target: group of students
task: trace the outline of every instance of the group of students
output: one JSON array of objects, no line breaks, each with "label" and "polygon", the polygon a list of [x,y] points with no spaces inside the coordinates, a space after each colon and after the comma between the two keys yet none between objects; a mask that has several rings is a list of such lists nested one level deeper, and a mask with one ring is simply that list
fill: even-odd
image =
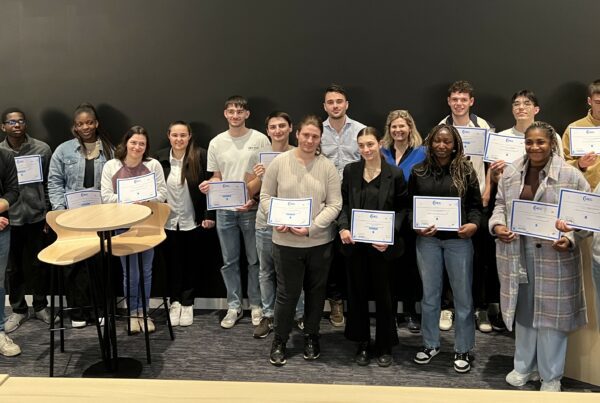
[{"label": "group of students", "polygon": [[[116,148],[112,146],[92,105],[79,105],[73,116],[73,139],[61,144],[52,155],[48,146],[26,134],[25,113],[14,108],[2,114],[2,129],[8,137],[0,144],[0,276],[4,274],[10,249],[11,271],[22,269],[24,237],[42,238],[45,211],[65,208],[65,192],[100,188],[103,203],[116,203],[116,180],[155,173],[158,201],[167,202],[172,210],[166,225],[171,323],[185,327],[193,323],[195,251],[209,229],[216,227],[223,259],[221,271],[227,291],[228,310],[220,326],[231,329],[243,315],[240,253],[242,240],[248,264],[248,298],[255,337],[262,338],[275,331],[269,361],[278,367],[287,363],[286,344],[294,324],[304,331],[304,359],[313,360],[320,356],[319,328],[326,298],[330,300],[332,325],[345,326],[345,337],[357,343],[356,364],[367,366],[373,356],[382,368],[392,364],[392,347],[397,344],[396,305],[399,289],[411,332],[422,331],[423,345],[413,359],[418,364],[427,364],[440,352],[440,331],[455,327],[453,368],[461,374],[471,369],[476,325],[482,332],[491,331],[486,304],[500,300],[499,327],[515,328],[515,367],[505,380],[514,387],[542,378],[542,390],[559,390],[564,369],[567,333],[587,323],[581,271],[579,242],[590,233],[571,230],[565,222],[556,222],[563,235],[557,242],[516,235],[508,229],[513,199],[557,203],[560,188],[588,191],[600,181],[600,165],[592,152],[580,158],[570,157],[568,127],[562,139],[548,123],[534,121],[540,107],[533,91],[521,90],[511,98],[515,125],[501,134],[525,138],[524,156],[513,162],[497,161],[486,167],[481,157],[466,156],[457,126],[493,128],[488,122],[470,112],[475,93],[469,82],[457,81],[448,88],[449,114],[423,138],[408,110],[390,111],[383,134],[347,117],[348,93],[335,84],[325,90],[323,106],[329,118],[324,122],[316,115],[306,116],[294,126],[287,112],[273,112],[265,119],[267,136],[245,126],[250,113],[247,100],[239,95],[228,98],[223,108],[229,129],[211,139],[208,150],[195,145],[190,126],[180,120],[169,125],[167,135],[171,146],[150,157],[149,135],[141,125],[130,128]],[[412,230],[412,196],[460,197],[461,222],[458,231],[440,231],[435,227]],[[354,242],[351,231],[352,209],[395,211],[394,244]],[[267,222],[271,198],[312,198],[310,227],[270,226]],[[249,201],[237,209],[207,211],[206,200],[212,181],[246,181]],[[14,330],[28,317],[11,293],[22,286],[22,275],[7,278],[13,313],[3,328],[4,297],[0,303],[0,353],[9,356],[21,351],[5,334]],[[88,259],[68,274],[67,296],[70,307],[88,306]],[[151,319],[146,330],[141,312],[137,259],[133,259],[129,284],[130,332],[155,331]],[[45,181],[18,185],[12,156],[41,155]],[[589,85],[589,115],[571,126],[600,126],[600,80]],[[143,255],[146,304],[151,290],[153,249]],[[33,292],[35,316],[49,323],[44,295]],[[347,315],[344,319],[340,293],[339,271],[347,277]],[[92,318],[81,308],[71,314],[73,327],[85,326]],[[376,301],[376,330],[374,342],[370,336],[369,298]],[[265,168],[257,156],[264,151],[281,153]],[[444,296],[451,295],[453,309],[442,310]],[[594,277],[599,288],[600,265],[594,260]],[[416,301],[421,302],[421,322],[416,318]],[[295,128],[297,148],[288,141]]]}]

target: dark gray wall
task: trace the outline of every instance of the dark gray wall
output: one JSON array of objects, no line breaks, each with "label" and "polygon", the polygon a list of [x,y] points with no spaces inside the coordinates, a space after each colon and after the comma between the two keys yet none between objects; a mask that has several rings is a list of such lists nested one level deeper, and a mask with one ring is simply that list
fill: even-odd
[{"label": "dark gray wall", "polygon": [[[180,119],[190,121],[203,146],[227,125],[222,114],[224,99],[233,94],[243,94],[251,100],[251,126],[262,129],[264,117],[273,109],[284,109],[297,119],[308,113],[322,113],[322,91],[331,81],[345,85],[350,92],[350,115],[361,122],[381,128],[388,110],[400,108],[410,109],[423,135],[447,113],[446,89],[453,80],[468,79],[477,89],[474,111],[494,123],[500,130],[512,125],[509,97],[524,86],[537,91],[542,107],[539,118],[554,124],[561,133],[567,123],[586,113],[585,84],[600,77],[597,23],[600,7],[598,0],[549,1],[529,0],[482,1],[478,0],[365,1],[354,7],[350,1],[228,0],[0,0],[0,109],[17,105],[28,114],[31,134],[55,146],[70,138],[71,113],[78,104],[86,100],[97,105],[104,125],[115,143],[131,124],[142,124],[150,131],[153,150],[166,145],[164,134],[168,122]],[[220,263],[218,253],[206,253],[198,259],[202,261],[198,295],[209,296],[225,294],[218,270]],[[219,250],[214,234],[203,247],[208,251]],[[163,262],[160,250],[156,262]]]},{"label": "dark gray wall", "polygon": [[2,20],[0,27],[0,106],[22,106],[30,117],[30,132],[54,146],[69,138],[70,115],[77,104],[86,100],[98,105],[103,122],[116,141],[132,123],[147,126],[154,140],[153,149],[166,144],[163,135],[167,122],[177,119],[189,120],[205,146],[212,136],[225,128],[221,105],[228,95],[239,93],[251,98],[252,126],[262,129],[264,116],[274,108],[288,110],[296,119],[309,112],[322,113],[322,89],[333,81],[345,85],[350,92],[351,116],[367,124],[381,127],[389,109],[406,108],[412,112],[423,134],[447,112],[446,89],[451,81],[467,78],[477,89],[474,111],[503,129],[513,124],[508,100],[514,91],[526,86],[537,92],[543,109],[538,118],[549,121],[561,132],[567,123],[586,113],[585,84],[600,76],[596,22],[600,6],[597,0],[577,0],[566,2],[535,0],[482,1],[478,0],[392,1],[361,2],[359,7],[345,0],[297,1],[93,0],[1,0]]}]

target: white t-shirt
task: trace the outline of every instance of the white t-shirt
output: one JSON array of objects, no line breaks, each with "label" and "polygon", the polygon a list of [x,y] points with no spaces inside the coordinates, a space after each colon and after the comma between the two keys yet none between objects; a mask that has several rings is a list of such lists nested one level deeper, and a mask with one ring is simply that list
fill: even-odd
[{"label": "white t-shirt", "polygon": [[214,137],[209,143],[207,169],[210,172],[220,172],[223,181],[244,181],[246,171],[250,159],[258,150],[270,145],[268,137],[264,134],[253,129],[249,129],[247,134],[240,137],[232,137],[228,131],[223,132]]}]

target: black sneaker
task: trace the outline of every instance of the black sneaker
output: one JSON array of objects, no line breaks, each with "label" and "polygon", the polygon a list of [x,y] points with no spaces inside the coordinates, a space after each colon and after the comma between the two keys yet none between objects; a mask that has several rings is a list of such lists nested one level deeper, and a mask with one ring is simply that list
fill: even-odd
[{"label": "black sneaker", "polygon": [[470,371],[471,367],[470,363],[471,363],[472,359],[471,355],[467,352],[465,353],[455,353],[454,356],[454,368],[456,372],[461,373],[465,373]]},{"label": "black sneaker", "polygon": [[263,317],[260,322],[258,326],[254,329],[253,336],[255,338],[263,338],[267,337],[272,330],[273,326],[273,318]]},{"label": "black sneaker", "polygon": [[498,332],[502,332],[506,331],[506,326],[503,320],[501,313],[499,313],[499,314],[491,318],[491,323],[493,330]]},{"label": "black sneaker", "polygon": [[419,320],[416,316],[412,315],[408,315],[407,318],[407,327],[409,331],[410,332],[415,334],[420,333],[421,329],[420,321]]},{"label": "black sneaker", "polygon": [[304,354],[303,356],[305,360],[313,360],[317,359],[320,355],[320,351],[319,336],[317,335],[305,335],[304,340]]},{"label": "black sneaker", "polygon": [[415,356],[414,358],[414,362],[418,364],[428,364],[434,356],[435,356],[440,352],[440,348],[439,347],[437,348],[431,349],[423,347]]},{"label": "black sneaker", "polygon": [[355,362],[360,366],[365,366],[369,365],[370,361],[369,352],[368,353],[369,346],[369,342],[359,342],[358,345],[357,352],[355,356]]},{"label": "black sneaker", "polygon": [[275,335],[272,345],[270,356],[270,363],[276,366],[282,366],[286,364],[286,344],[279,336]]},{"label": "black sneaker", "polygon": [[391,354],[389,354],[385,353],[377,357],[377,363],[379,367],[388,367],[392,364],[393,360],[393,358]]}]

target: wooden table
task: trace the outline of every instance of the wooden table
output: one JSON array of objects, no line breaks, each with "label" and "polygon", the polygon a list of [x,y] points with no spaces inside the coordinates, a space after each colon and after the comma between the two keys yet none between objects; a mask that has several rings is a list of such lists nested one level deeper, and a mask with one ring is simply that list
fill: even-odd
[{"label": "wooden table", "polygon": [[129,204],[113,203],[88,206],[68,211],[58,216],[56,221],[57,225],[70,230],[98,232],[100,237],[100,246],[104,276],[105,280],[103,308],[105,313],[104,330],[104,335],[100,337],[100,342],[103,347],[102,361],[93,365],[84,372],[84,376],[97,377],[137,377],[141,372],[141,363],[135,359],[119,357],[117,347],[115,318],[116,310],[116,303],[111,278],[111,267],[110,263],[112,254],[111,235],[112,230],[127,228],[144,220],[152,213],[149,207],[137,204]]}]

